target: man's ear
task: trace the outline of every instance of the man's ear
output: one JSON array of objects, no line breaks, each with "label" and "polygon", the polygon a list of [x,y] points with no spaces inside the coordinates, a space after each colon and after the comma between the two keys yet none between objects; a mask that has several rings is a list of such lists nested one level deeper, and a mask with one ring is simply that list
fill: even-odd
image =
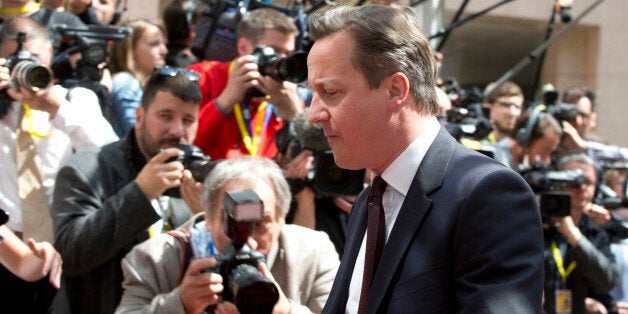
[{"label": "man's ear", "polygon": [[136,108],[135,126],[139,126],[138,127],[142,124],[140,123],[143,118],[144,113],[144,109],[141,105]]},{"label": "man's ear", "polygon": [[404,73],[400,72],[396,72],[387,78],[384,83],[387,84],[389,98],[388,107],[389,110],[392,111],[399,109],[406,101],[409,94],[410,83],[408,77]]},{"label": "man's ear", "polygon": [[238,55],[241,56],[248,55],[252,54],[254,49],[254,45],[249,39],[244,37],[240,37],[237,41],[237,45]]}]

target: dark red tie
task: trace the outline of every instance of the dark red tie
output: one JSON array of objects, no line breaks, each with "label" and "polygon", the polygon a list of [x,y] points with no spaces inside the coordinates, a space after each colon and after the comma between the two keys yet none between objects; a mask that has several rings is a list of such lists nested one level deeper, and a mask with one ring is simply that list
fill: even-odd
[{"label": "dark red tie", "polygon": [[368,210],[367,233],[366,249],[364,266],[363,279],[359,304],[358,314],[365,313],[368,297],[370,292],[373,279],[376,270],[385,244],[385,221],[384,212],[382,204],[382,197],[385,190],[386,190],[387,184],[380,176],[376,176],[373,181],[368,201]]}]

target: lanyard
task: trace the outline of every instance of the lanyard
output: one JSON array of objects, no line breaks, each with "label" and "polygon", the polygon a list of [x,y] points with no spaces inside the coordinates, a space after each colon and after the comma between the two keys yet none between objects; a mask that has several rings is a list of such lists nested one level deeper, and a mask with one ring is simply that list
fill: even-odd
[{"label": "lanyard", "polygon": [[40,9],[41,5],[40,3],[31,3],[24,6],[16,8],[1,8],[0,10],[0,14],[4,14],[9,15],[24,13],[29,12],[36,9]]},{"label": "lanyard", "polygon": [[[255,126],[253,127],[252,119],[250,109],[247,103],[245,102],[235,104],[233,109],[239,131],[246,148],[250,155],[257,156],[258,151],[262,136],[262,134],[267,127],[273,112],[273,105],[264,100],[257,109],[256,120]],[[234,62],[232,62],[229,67],[229,73],[233,69]]]},{"label": "lanyard", "polygon": [[560,251],[555,241],[552,241],[551,245],[552,251],[553,256],[556,263],[556,265],[561,276],[561,281],[564,285],[565,284],[568,276],[573,272],[577,265],[576,261],[572,261],[568,266],[566,270],[565,271],[564,264]]},{"label": "lanyard", "polygon": [[33,110],[25,103],[22,104],[23,112],[23,119],[21,127],[23,128],[23,130],[36,137],[40,139],[47,138],[49,138],[52,134],[52,129],[46,134],[39,133],[34,127],[33,124]]}]

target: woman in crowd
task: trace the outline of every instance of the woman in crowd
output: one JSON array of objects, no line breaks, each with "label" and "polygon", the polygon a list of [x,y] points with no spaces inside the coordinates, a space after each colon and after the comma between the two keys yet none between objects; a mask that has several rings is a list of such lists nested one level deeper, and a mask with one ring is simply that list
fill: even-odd
[{"label": "woman in crowd", "polygon": [[133,33],[123,40],[113,44],[110,62],[111,69],[114,74],[113,78],[111,100],[112,121],[113,127],[119,137],[123,137],[134,125],[136,108],[139,107],[143,91],[143,86],[155,67],[165,65],[165,57],[168,52],[165,43],[165,37],[163,29],[159,25],[143,20],[137,20],[126,25],[131,28]]}]

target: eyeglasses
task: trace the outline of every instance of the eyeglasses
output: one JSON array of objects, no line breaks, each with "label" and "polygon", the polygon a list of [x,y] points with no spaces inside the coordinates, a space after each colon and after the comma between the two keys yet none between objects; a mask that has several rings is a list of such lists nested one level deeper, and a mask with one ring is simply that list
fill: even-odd
[{"label": "eyeglasses", "polygon": [[183,75],[189,80],[193,82],[198,82],[200,79],[200,75],[193,71],[175,67],[165,66],[155,66],[154,70],[152,75],[158,75],[165,76],[174,77],[179,74]]}]

